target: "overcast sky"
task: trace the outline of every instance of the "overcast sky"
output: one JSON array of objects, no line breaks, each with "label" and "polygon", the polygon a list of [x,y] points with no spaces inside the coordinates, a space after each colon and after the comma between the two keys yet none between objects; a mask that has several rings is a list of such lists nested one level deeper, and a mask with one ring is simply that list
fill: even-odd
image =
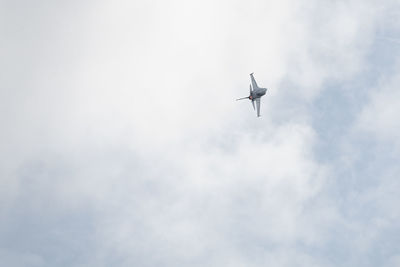
[{"label": "overcast sky", "polygon": [[[2,0],[0,6],[0,261],[2,266],[118,266],[278,266],[363,266],[400,267],[400,3],[395,0],[375,1],[371,0],[325,1],[310,0],[192,1],[180,0],[122,1],[14,1]],[[234,99],[248,95],[251,71],[260,86],[269,88],[261,103],[261,117],[257,118],[249,102]]]}]

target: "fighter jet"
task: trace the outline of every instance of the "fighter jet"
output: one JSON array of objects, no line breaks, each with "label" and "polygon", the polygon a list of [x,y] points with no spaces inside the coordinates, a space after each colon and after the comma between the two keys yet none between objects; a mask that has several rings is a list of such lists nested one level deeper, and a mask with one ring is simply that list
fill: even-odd
[{"label": "fighter jet", "polygon": [[267,88],[259,88],[254,78],[253,73],[251,73],[250,76],[251,76],[250,95],[247,97],[245,97],[237,99],[237,100],[250,99],[254,110],[255,108],[254,101],[256,102],[257,108],[257,117],[260,117],[260,101],[262,96],[266,94]]}]

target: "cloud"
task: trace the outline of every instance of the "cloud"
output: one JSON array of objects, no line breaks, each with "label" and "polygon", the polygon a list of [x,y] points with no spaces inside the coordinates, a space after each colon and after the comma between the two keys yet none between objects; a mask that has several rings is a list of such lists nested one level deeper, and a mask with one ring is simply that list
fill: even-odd
[{"label": "cloud", "polygon": [[[3,42],[8,52],[0,68],[5,75],[0,80],[6,86],[1,92],[2,114],[0,185],[1,191],[0,257],[10,266],[28,265],[55,266],[156,266],[197,265],[264,266],[266,262],[279,266],[307,265],[312,266],[328,266],[337,263],[359,263],[387,222],[374,221],[370,226],[359,222],[357,216],[349,218],[340,210],[351,199],[349,195],[337,203],[337,192],[341,179],[335,169],[336,163],[322,163],[315,151],[320,137],[312,122],[315,115],[309,105],[325,91],[328,82],[345,82],[362,72],[380,16],[373,2],[293,2],[231,1],[190,3],[186,1],[111,2],[101,1],[93,3],[57,5],[40,2],[36,6],[7,3],[9,28]],[[249,73],[254,71],[259,84],[270,88],[262,103],[262,119],[256,119],[248,103],[236,103],[234,99],[247,93]],[[363,118],[382,119],[368,115],[375,109],[380,110],[387,97],[371,97],[371,108],[364,111],[360,125],[369,125]],[[360,238],[353,242],[347,236],[362,236],[362,231],[353,230],[359,225],[372,233],[367,242]],[[377,200],[391,185],[389,179],[370,194]],[[361,248],[353,259],[345,252],[355,244]],[[395,198],[391,193],[380,205],[383,209]],[[381,123],[391,131],[392,125],[385,114]],[[369,201],[363,194],[361,204]]]},{"label": "cloud", "polygon": [[384,77],[378,87],[371,91],[369,98],[370,100],[360,115],[358,123],[358,128],[363,131],[367,132],[380,141],[393,143],[396,147],[398,146],[397,139],[400,129],[400,125],[396,117],[399,111],[400,111],[396,100],[399,95],[397,88],[400,76],[396,75],[387,77]]}]

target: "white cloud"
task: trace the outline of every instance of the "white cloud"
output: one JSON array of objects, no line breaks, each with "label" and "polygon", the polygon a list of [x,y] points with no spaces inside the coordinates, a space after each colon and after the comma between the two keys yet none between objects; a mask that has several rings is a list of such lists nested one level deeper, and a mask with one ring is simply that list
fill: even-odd
[{"label": "white cloud", "polygon": [[372,89],[369,98],[369,102],[362,111],[358,120],[358,130],[364,131],[373,135],[377,140],[385,142],[391,143],[398,147],[398,138],[400,135],[400,123],[397,117],[400,111],[400,107],[398,104],[398,100],[400,96],[400,92],[398,89],[398,84],[400,80],[400,76],[396,74],[387,78],[383,79],[377,87]]},{"label": "white cloud", "polygon": [[[56,253],[61,264],[78,255],[71,265],[124,266],[141,265],[264,266],[267,261],[281,267],[300,263],[309,266],[329,265],[323,254],[313,254],[307,248],[326,244],[333,236],[328,232],[343,221],[333,200],[324,196],[331,173],[314,155],[314,147],[318,138],[310,123],[312,115],[307,105],[322,91],[325,82],[332,80],[343,81],[358,73],[364,62],[378,18],[373,2],[330,2],[252,1],[192,2],[182,1],[114,2],[104,1],[85,5],[78,13],[75,4],[66,7],[35,10],[29,23],[19,18],[27,30],[6,40],[10,63],[20,66],[26,64],[26,71],[22,73],[14,66],[2,80],[9,88],[1,93],[4,112],[0,116],[4,130],[1,134],[2,158],[0,188],[5,188],[1,198],[3,203],[1,216],[20,221],[15,226],[8,220],[1,225],[4,240],[15,240],[11,248],[5,241],[0,245],[13,255],[39,254],[31,259],[55,265],[51,258]],[[263,117],[256,119],[249,104],[234,102],[234,98],[247,94],[248,74],[254,71],[259,84],[270,88],[262,103]],[[35,247],[28,247],[38,239],[29,230],[18,236],[20,228],[30,228],[30,223],[38,223],[37,230],[50,239]],[[68,234],[89,246],[76,253]],[[18,265],[18,257],[7,257],[11,265]],[[21,47],[27,50],[22,57],[18,57]],[[17,20],[13,17],[7,17],[11,24]],[[20,8],[12,7],[12,11],[19,13]],[[4,62],[0,70],[8,70]],[[62,249],[53,251],[54,244]],[[21,245],[26,237],[28,245]]]}]

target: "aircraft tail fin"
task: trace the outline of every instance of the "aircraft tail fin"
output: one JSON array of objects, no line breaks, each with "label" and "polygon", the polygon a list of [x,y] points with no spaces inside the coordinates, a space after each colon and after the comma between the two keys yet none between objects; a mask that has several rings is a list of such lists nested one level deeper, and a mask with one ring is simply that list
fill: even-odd
[{"label": "aircraft tail fin", "polygon": [[252,93],[253,89],[252,91],[252,86],[250,85],[249,91],[249,95],[248,97],[244,97],[242,98],[236,99],[236,101],[246,99],[248,99],[252,101],[253,106],[254,108],[254,103]]}]

